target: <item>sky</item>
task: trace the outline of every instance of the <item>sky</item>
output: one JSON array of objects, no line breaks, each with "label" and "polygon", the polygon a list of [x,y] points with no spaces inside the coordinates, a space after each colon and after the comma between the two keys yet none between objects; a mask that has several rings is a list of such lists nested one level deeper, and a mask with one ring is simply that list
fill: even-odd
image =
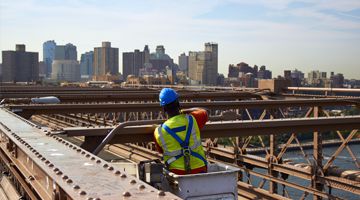
[{"label": "sky", "polygon": [[55,40],[57,44],[62,45],[72,43],[77,46],[78,57],[83,53],[101,45],[101,41],[110,41],[113,47],[119,48],[120,56],[120,71],[122,71],[122,52],[126,52],[144,48],[147,43],[151,52],[155,51],[156,45],[164,45],[167,52],[177,64],[179,55],[183,52],[203,50],[205,42],[214,42],[219,44],[219,73],[228,74],[228,65],[243,62],[253,65],[265,65],[273,72],[273,76],[282,75],[285,69],[298,69],[306,73],[312,70],[340,73],[344,74],[345,78],[353,78],[360,79],[360,0],[200,0],[44,0],[0,0],[0,50],[15,50],[15,44],[25,44],[28,51],[39,52],[39,60],[42,60],[42,43],[48,40]]}]

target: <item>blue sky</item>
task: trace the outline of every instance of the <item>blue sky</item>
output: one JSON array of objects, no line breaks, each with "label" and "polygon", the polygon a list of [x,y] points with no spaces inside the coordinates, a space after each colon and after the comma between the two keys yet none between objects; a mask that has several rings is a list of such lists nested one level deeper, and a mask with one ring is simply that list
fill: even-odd
[{"label": "blue sky", "polygon": [[183,52],[202,50],[205,42],[215,42],[219,44],[219,71],[227,76],[229,64],[235,64],[241,62],[246,62],[251,65],[265,65],[272,70],[274,75],[282,74],[284,69],[299,69],[305,72],[315,69],[323,71],[343,72],[346,78],[355,78],[360,79],[360,0],[304,0],[300,1],[286,0],[146,0],[127,1],[123,0],[20,0],[0,0],[0,50],[13,50],[16,43],[25,43],[28,51],[39,51],[42,61],[42,43],[47,40],[54,40],[59,44],[73,43],[77,46],[79,54],[101,45],[101,41],[111,41],[113,46],[118,47],[120,52],[130,51],[143,48],[145,44],[149,44],[151,52],[158,45],[164,45],[168,54],[177,62],[177,57]]}]

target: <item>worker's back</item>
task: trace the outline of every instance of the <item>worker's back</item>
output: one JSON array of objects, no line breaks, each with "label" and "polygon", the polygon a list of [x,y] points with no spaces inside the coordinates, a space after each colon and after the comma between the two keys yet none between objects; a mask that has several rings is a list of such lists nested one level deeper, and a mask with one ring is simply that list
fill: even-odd
[{"label": "worker's back", "polygon": [[[207,120],[207,115],[205,110],[199,110],[201,111],[196,111],[190,114],[181,114],[174,116],[169,119],[160,127],[156,129],[154,134],[156,141],[158,145],[163,151],[164,157],[164,161],[167,166],[169,170],[177,174],[181,174],[192,173],[190,174],[205,172],[207,171],[205,156],[201,142],[199,123],[201,128],[203,127]],[[186,160],[184,154],[186,154],[189,153],[189,163],[190,171],[186,169]]]}]

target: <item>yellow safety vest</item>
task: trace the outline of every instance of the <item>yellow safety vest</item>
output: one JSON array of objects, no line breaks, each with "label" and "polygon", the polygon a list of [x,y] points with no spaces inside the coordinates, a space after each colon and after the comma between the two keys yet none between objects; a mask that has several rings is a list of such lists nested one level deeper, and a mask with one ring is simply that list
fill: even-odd
[{"label": "yellow safety vest", "polygon": [[154,134],[157,142],[163,150],[163,155],[164,161],[168,168],[171,169],[186,170],[184,155],[190,155],[190,166],[188,166],[191,170],[199,168],[207,165],[207,163],[203,148],[201,142],[200,131],[195,118],[191,115],[180,114],[169,119],[166,122],[156,129]]}]

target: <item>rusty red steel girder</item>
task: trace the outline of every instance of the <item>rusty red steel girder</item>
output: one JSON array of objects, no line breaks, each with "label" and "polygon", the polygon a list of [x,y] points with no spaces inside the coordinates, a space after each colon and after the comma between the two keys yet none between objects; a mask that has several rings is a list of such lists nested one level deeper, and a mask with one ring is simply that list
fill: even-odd
[{"label": "rusty red steel girder", "polygon": [[340,92],[345,93],[360,93],[360,89],[352,88],[325,88],[307,87],[287,87],[286,90],[295,91],[307,91],[324,92]]},{"label": "rusty red steel girder", "polygon": [[53,135],[48,134],[47,130],[40,127],[0,107],[0,133],[1,131],[0,153],[2,160],[6,159],[21,172],[22,176],[27,178],[28,184],[33,188],[40,199],[94,199],[98,198],[103,199],[121,199],[125,197],[128,199],[180,199],[171,193],[159,191],[147,184],[128,175],[124,172],[111,164],[71,143]]},{"label": "rusty red steel girder", "polygon": [[[162,107],[157,103],[120,103],[108,104],[102,103],[104,104],[66,104],[44,105],[8,105],[9,108],[23,114],[25,116],[43,114],[58,114],[81,113],[102,113],[125,112],[143,112],[160,111]],[[182,102],[181,105],[183,108],[202,107],[212,110],[227,109],[240,109],[263,108],[274,108],[291,107],[328,106],[346,106],[353,105],[360,106],[360,98],[343,98],[339,99],[329,98],[327,99],[303,99],[281,100],[262,100],[240,101],[225,101],[203,102]]]},{"label": "rusty red steel girder", "polygon": [[[360,128],[360,115],[356,116],[336,117],[320,117],[316,119],[312,118],[282,119],[258,120],[237,121],[225,122],[208,122],[202,131],[202,138],[238,137],[261,135],[281,134],[292,132],[322,131],[335,130],[351,130]],[[157,125],[145,125],[143,126],[133,126],[125,127],[117,132],[111,143],[148,142],[154,140],[152,135]],[[112,127],[101,128],[72,127],[74,128],[63,128],[63,133],[69,136],[105,136]]]},{"label": "rusty red steel girder", "polygon": [[[158,101],[159,91],[117,91],[118,90],[110,91],[58,91],[54,91],[20,91],[2,92],[0,98],[30,98],[34,97],[55,96],[59,98],[63,102],[70,102],[93,101],[131,101],[129,100],[136,101]],[[206,91],[179,91],[181,99],[185,100],[200,99],[198,100],[210,99],[227,100],[242,99],[255,98],[260,99],[260,95],[251,92],[233,91],[210,92]]]}]

